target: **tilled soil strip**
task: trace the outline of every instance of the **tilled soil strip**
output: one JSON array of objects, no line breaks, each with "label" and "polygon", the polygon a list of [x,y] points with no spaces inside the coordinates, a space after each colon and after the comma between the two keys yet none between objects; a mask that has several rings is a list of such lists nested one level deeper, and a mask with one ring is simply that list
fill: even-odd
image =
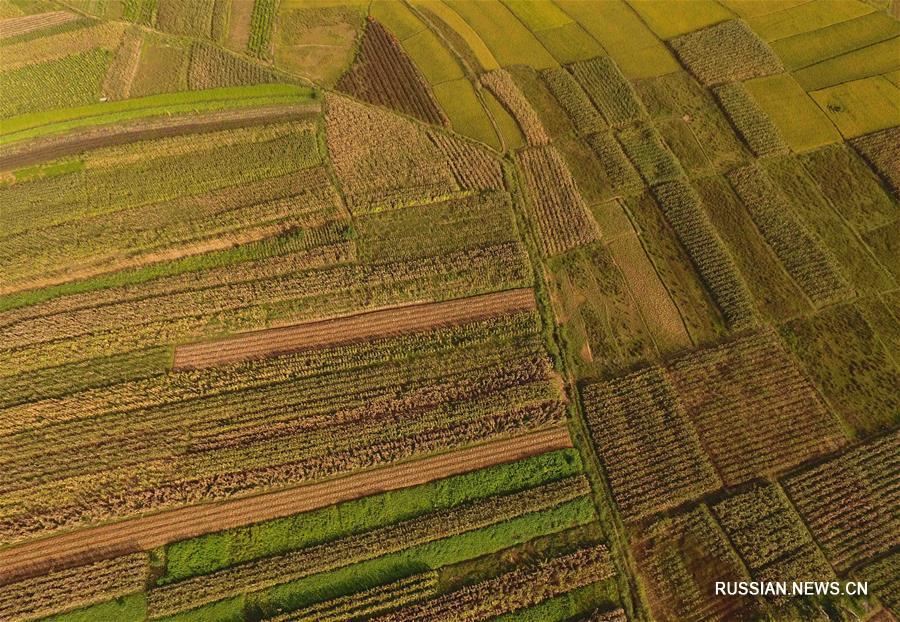
[{"label": "tilled soil strip", "polygon": [[524,288],[435,303],[409,305],[343,317],[251,332],[216,341],[188,344],[175,348],[174,369],[193,369],[280,355],[301,350],[349,343],[376,338],[392,336],[536,308],[532,289]]},{"label": "tilled soil strip", "polygon": [[409,487],[495,465],[512,462],[543,453],[572,446],[567,429],[561,426],[511,438],[401,463],[318,483],[222,502],[187,507],[106,525],[82,529],[0,550],[0,586],[56,570],[159,547],[165,544],[227,529],[291,515],[378,493]]},{"label": "tilled soil strip", "polygon": [[257,108],[222,112],[203,115],[186,115],[89,128],[62,135],[55,135],[21,143],[14,143],[0,152],[0,171],[7,171],[44,162],[98,148],[114,146],[151,139],[157,139],[199,133],[226,130],[302,119],[307,118],[313,109],[307,106],[278,105]]},{"label": "tilled soil strip", "polygon": [[66,23],[77,19],[80,15],[66,11],[55,11],[51,12],[28,15],[0,20],[0,40],[6,39],[30,33],[37,30],[48,28]]}]

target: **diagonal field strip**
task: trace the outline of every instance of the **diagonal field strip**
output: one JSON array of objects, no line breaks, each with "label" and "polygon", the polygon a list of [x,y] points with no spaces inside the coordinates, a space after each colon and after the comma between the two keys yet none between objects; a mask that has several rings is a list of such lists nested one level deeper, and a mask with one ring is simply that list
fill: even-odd
[{"label": "diagonal field strip", "polygon": [[495,465],[507,463],[559,449],[573,447],[568,432],[564,425],[544,430],[393,465],[322,482],[219,503],[204,504],[67,533],[0,550],[0,586],[55,570],[158,547],[170,542],[196,537],[204,534],[287,516],[378,493],[405,488]]},{"label": "diagonal field strip", "polygon": [[536,307],[532,289],[522,288],[435,303],[407,305],[336,318],[250,332],[215,341],[194,343],[176,347],[173,369],[194,369],[279,355],[302,350],[349,343],[376,338],[381,338],[522,311],[532,310]]}]

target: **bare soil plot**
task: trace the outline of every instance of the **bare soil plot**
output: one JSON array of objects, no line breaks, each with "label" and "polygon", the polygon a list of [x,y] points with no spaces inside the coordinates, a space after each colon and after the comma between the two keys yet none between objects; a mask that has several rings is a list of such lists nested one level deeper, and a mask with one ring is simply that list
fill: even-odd
[{"label": "bare soil plot", "polygon": [[535,308],[534,295],[531,289],[516,289],[508,291],[435,303],[418,304],[285,327],[268,329],[229,338],[219,341],[191,344],[178,347],[175,354],[174,369],[198,368],[284,354],[301,350],[334,345],[431,329],[436,327]]}]

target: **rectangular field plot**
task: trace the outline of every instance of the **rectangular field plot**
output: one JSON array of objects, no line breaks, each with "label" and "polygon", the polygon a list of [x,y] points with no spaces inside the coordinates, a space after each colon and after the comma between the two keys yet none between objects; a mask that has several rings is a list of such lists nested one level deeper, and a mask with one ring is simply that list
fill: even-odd
[{"label": "rectangular field plot", "polygon": [[814,1],[800,3],[795,6],[786,6],[781,10],[756,16],[748,17],[748,23],[765,41],[773,41],[824,28],[837,23],[850,20],[875,11],[874,7],[860,0],[812,0]]},{"label": "rectangular field plot", "polygon": [[816,90],[854,80],[886,74],[900,68],[900,37],[894,37],[888,40],[809,66],[798,71],[794,74],[799,83],[808,91]]},{"label": "rectangular field plot", "polygon": [[841,141],[841,136],[830,120],[790,74],[780,74],[746,81],[745,86],[763,111],[772,121],[793,151],[804,152],[829,144]]},{"label": "rectangular field plot", "polygon": [[772,50],[752,32],[742,20],[732,20],[672,39],[671,44],[677,55],[686,68],[703,83],[708,86],[776,74],[783,70],[781,63]]},{"label": "rectangular field plot", "polygon": [[898,476],[900,472],[900,435],[894,432],[860,445],[833,459],[789,478],[784,483],[785,490],[829,560],[839,572],[843,572],[900,544],[900,527],[895,509],[900,503]]},{"label": "rectangular field plot", "polygon": [[893,389],[900,383],[900,373],[878,336],[856,307],[848,304],[830,308],[814,317],[794,320],[783,327],[782,332],[790,346],[832,406],[860,434],[872,433],[896,425],[900,411],[900,398]]},{"label": "rectangular field plot", "polygon": [[698,438],[664,372],[657,368],[650,368],[612,381],[584,386],[582,391],[585,413],[595,447],[601,457],[617,503],[626,519],[637,520],[701,496],[718,488],[721,483],[701,446]]},{"label": "rectangular field plot", "polygon": [[538,232],[542,250],[547,255],[555,255],[572,248],[599,239],[600,233],[564,161],[554,146],[542,146],[520,151],[517,157],[522,168],[533,221]]},{"label": "rectangular field plot", "polygon": [[671,622],[742,619],[742,615],[750,616],[755,605],[749,598],[715,596],[714,585],[716,581],[740,581],[748,579],[742,565],[705,505],[701,505],[685,513],[661,520],[642,531],[640,537],[633,540],[631,545],[640,574],[648,593],[649,604],[657,620]]},{"label": "rectangular field plot", "polygon": [[758,484],[747,490],[737,493],[715,504],[712,509],[723,529],[748,567],[754,579],[765,581],[820,581],[836,578],[834,572],[799,516],[781,489],[777,484]]},{"label": "rectangular field plot", "polygon": [[792,71],[854,51],[893,37],[900,34],[900,23],[885,12],[871,12],[855,19],[842,22],[823,28],[776,41],[771,45],[787,68]]},{"label": "rectangular field plot", "polygon": [[854,147],[880,176],[891,190],[895,198],[900,196],[900,147],[900,128],[895,127],[865,135],[851,141]]},{"label": "rectangular field plot", "polygon": [[813,98],[831,119],[838,128],[845,139],[851,139],[880,130],[900,125],[900,90],[891,82],[881,77],[872,77],[843,84],[810,93]]},{"label": "rectangular field plot", "polygon": [[775,474],[811,458],[834,450],[847,442],[840,423],[827,409],[813,386],[771,332],[741,338],[717,348],[701,350],[676,360],[668,365],[673,386],[688,417],[695,427],[703,446],[708,453],[726,485],[735,485],[757,477]]}]

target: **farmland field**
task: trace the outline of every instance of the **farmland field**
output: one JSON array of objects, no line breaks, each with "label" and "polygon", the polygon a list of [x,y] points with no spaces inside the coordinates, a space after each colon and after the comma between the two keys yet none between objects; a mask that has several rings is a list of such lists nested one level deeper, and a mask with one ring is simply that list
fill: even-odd
[{"label": "farmland field", "polygon": [[[900,80],[900,2],[876,0],[0,0],[0,622],[889,622],[900,618]],[[867,582],[869,592],[771,597],[720,592],[718,582]]]}]

